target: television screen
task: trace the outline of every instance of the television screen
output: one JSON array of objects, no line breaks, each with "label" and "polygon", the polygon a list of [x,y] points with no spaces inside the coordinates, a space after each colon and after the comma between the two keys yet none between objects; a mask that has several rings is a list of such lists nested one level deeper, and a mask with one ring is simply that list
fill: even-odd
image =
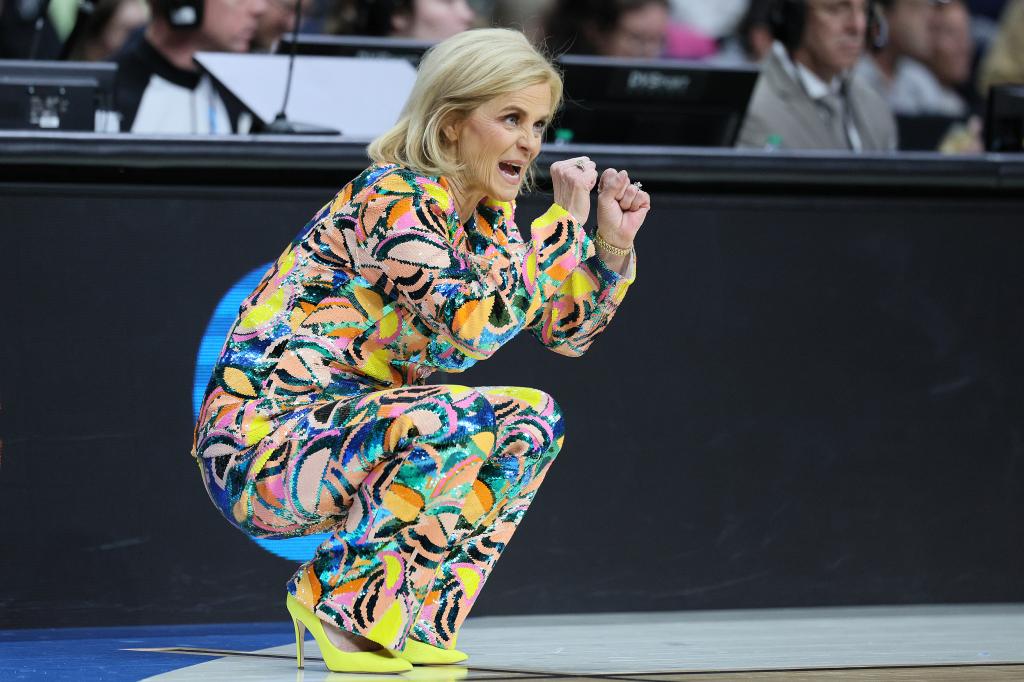
[{"label": "television screen", "polygon": [[707,64],[672,60],[625,60],[601,57],[566,55],[558,59],[565,81],[565,104],[551,129],[555,141],[604,144],[720,147],[732,147],[745,116],[748,104],[759,73],[756,68],[715,66]]},{"label": "television screen", "polygon": [[118,131],[118,119],[112,111],[113,90],[117,67],[112,63],[84,63],[57,61],[0,60],[0,128],[26,130]]}]

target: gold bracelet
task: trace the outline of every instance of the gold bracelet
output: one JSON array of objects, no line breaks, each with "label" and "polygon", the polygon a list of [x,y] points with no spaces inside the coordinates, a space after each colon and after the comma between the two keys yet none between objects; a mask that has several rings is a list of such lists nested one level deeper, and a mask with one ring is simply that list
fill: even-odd
[{"label": "gold bracelet", "polygon": [[623,257],[630,255],[633,249],[632,245],[628,248],[623,248],[617,247],[609,243],[601,236],[599,232],[595,230],[595,241],[598,247],[614,256]]}]

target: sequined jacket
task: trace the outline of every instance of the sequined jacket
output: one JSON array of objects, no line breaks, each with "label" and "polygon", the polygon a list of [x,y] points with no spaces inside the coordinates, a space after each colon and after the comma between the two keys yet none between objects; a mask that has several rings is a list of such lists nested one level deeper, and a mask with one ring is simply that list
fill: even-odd
[{"label": "sequined jacket", "polygon": [[596,255],[590,238],[568,212],[556,204],[532,224],[530,241],[524,241],[514,222],[514,204],[484,200],[464,225],[457,214],[447,179],[427,176],[393,165],[373,165],[358,176],[320,210],[280,256],[242,306],[211,377],[196,429],[197,445],[216,421],[220,430],[235,421],[241,440],[251,445],[260,433],[251,423],[267,423],[276,416],[300,407],[382,389],[421,383],[434,371],[459,372],[488,357],[525,328],[552,350],[572,357],[582,354],[611,319],[633,279],[634,263],[627,278],[611,270]]}]

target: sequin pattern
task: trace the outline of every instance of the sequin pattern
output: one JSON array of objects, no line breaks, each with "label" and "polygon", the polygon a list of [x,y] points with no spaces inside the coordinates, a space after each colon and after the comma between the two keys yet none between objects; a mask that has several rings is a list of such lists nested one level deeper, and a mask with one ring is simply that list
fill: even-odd
[{"label": "sequin pattern", "polygon": [[213,503],[238,528],[258,537],[287,537],[328,531],[328,539],[295,574],[288,587],[303,603],[345,628],[389,647],[400,647],[408,636],[444,647],[453,646],[459,628],[561,447],[564,431],[561,414],[551,396],[533,389],[509,387],[471,388],[423,383],[433,371],[458,372],[489,356],[525,328],[555,352],[580,356],[609,322],[633,279],[610,271],[595,254],[589,237],[565,210],[555,205],[533,223],[530,240],[524,242],[515,225],[513,204],[484,201],[468,221],[459,221],[447,181],[394,166],[373,165],[344,187],[285,250],[242,306],[211,378],[196,429],[194,454]]}]

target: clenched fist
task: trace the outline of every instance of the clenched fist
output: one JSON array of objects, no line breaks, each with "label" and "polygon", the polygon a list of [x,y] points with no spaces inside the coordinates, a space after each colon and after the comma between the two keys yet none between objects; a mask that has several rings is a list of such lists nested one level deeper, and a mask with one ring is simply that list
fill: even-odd
[{"label": "clenched fist", "polygon": [[630,248],[638,231],[651,207],[650,196],[640,189],[639,183],[631,183],[627,172],[609,168],[602,173],[598,201],[598,231],[603,239],[613,246],[620,248]]},{"label": "clenched fist", "polygon": [[591,207],[590,194],[597,182],[596,164],[584,156],[556,162],[550,166],[550,171],[554,193],[554,201],[569,212],[581,226],[588,220]]}]

